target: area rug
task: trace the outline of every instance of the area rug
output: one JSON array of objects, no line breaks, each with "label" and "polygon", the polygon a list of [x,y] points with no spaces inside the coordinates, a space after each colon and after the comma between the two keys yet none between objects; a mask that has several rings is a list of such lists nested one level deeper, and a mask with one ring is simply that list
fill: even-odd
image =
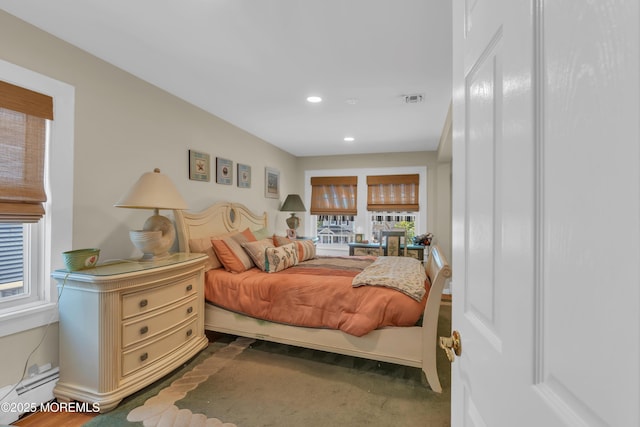
[{"label": "area rug", "polygon": [[[185,365],[168,376],[126,399],[113,411],[100,415],[84,425],[88,427],[111,426],[222,426],[228,427],[291,426],[423,426],[444,427],[449,425],[450,391],[450,366],[443,352],[438,352],[438,365],[439,375],[444,391],[440,394],[432,392],[419,369],[262,341],[227,336],[223,336]],[[450,305],[445,303],[441,308],[439,331],[441,336],[450,334]]]}]

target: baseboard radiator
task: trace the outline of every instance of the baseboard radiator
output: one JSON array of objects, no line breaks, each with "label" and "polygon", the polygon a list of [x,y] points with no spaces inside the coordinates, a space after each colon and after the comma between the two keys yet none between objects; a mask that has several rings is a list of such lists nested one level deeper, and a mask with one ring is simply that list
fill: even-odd
[{"label": "baseboard radiator", "polygon": [[14,423],[24,413],[36,409],[39,405],[54,400],[53,389],[56,384],[59,377],[59,367],[52,368],[49,366],[44,370],[29,377],[20,382],[17,386],[11,385],[0,389],[0,398],[9,393],[0,403],[0,425]]}]

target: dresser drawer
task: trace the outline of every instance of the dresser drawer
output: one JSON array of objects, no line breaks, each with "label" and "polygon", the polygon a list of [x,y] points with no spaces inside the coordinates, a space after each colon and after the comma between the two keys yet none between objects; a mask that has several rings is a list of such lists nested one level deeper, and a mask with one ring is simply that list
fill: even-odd
[{"label": "dresser drawer", "polygon": [[123,323],[122,340],[122,346],[125,351],[127,347],[166,331],[189,318],[197,315],[198,301],[196,294],[185,300],[182,300],[175,304],[157,312],[149,315],[142,315]]},{"label": "dresser drawer", "polygon": [[180,326],[163,337],[158,339],[138,348],[123,352],[122,363],[122,377],[128,375],[152,363],[180,347],[188,341],[198,336],[197,325],[197,317],[185,324]]},{"label": "dresser drawer", "polygon": [[126,319],[140,314],[145,313],[174,302],[179,299],[192,295],[196,295],[197,291],[196,281],[193,277],[182,281],[152,288],[142,291],[124,294],[122,298],[122,319]]}]

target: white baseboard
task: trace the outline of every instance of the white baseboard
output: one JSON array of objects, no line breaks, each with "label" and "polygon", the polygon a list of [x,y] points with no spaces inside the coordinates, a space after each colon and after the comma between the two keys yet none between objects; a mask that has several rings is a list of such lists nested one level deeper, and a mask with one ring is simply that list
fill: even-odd
[{"label": "white baseboard", "polygon": [[16,386],[10,385],[0,389],[0,397],[9,393],[0,403],[2,409],[0,412],[0,425],[14,423],[23,413],[35,410],[41,405],[54,399],[53,390],[59,378],[59,368],[56,367],[34,375],[24,380]]}]

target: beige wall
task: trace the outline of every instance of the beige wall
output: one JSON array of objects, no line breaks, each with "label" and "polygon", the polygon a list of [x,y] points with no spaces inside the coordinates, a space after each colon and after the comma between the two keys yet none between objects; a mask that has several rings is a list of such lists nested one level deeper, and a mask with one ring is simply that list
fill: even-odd
[{"label": "beige wall", "polygon": [[[74,171],[73,198],[73,248],[101,247],[101,260],[132,257],[136,254],[128,238],[128,230],[140,227],[151,212],[116,208],[112,206],[143,173],[157,167],[170,176],[192,209],[197,210],[216,200],[230,200],[243,203],[253,210],[267,212],[274,227],[280,216],[278,210],[281,200],[264,198],[264,167],[277,168],[281,174],[281,193],[300,192],[302,187],[295,157],[177,98],[0,11],[0,59],[75,86],[75,144],[73,161]],[[252,166],[252,185],[250,189],[238,189],[235,183],[231,186],[188,180],[188,152],[189,148],[209,153],[214,163],[217,156]],[[0,346],[3,350],[3,363],[0,369],[0,388],[19,380],[27,355],[38,345],[43,329],[37,329],[0,338]],[[29,363],[51,363],[58,365],[57,326],[49,329],[47,338]],[[53,254],[53,268],[63,268],[59,254]],[[12,349],[10,358],[4,357],[8,348]]]},{"label": "beige wall", "polygon": [[437,152],[438,165],[437,170],[437,185],[438,189],[436,199],[437,206],[435,224],[435,235],[440,236],[439,243],[453,269],[452,258],[452,184],[452,175],[453,171],[452,158],[452,111],[450,105],[443,129]]},{"label": "beige wall", "polygon": [[[75,141],[73,162],[74,170],[73,199],[73,248],[101,247],[101,260],[127,258],[137,255],[128,238],[128,230],[140,227],[151,212],[114,208],[114,204],[142,173],[158,167],[172,179],[192,210],[198,210],[216,200],[229,200],[244,203],[254,211],[267,211],[271,228],[275,231],[284,231],[284,215],[277,211],[287,193],[304,193],[304,170],[326,169],[329,163],[335,168],[427,165],[428,171],[428,227],[437,230],[439,219],[445,214],[438,206],[438,196],[450,187],[441,187],[444,175],[435,152],[388,154],[381,155],[296,158],[248,133],[39,30],[0,10],[0,59],[4,60],[75,86]],[[216,155],[252,166],[252,185],[250,189],[240,189],[235,185],[229,186],[188,180],[187,153],[190,148],[211,154],[213,174]],[[45,327],[0,338],[0,346],[3,350],[3,363],[0,369],[0,387],[15,383],[20,378],[26,358],[42,338]],[[47,336],[28,364],[58,363],[57,323],[47,330]],[[281,200],[264,198],[264,170],[266,166],[278,169],[281,174]],[[60,256],[53,254],[54,268],[62,268]],[[10,347],[12,357],[5,357]]]}]

